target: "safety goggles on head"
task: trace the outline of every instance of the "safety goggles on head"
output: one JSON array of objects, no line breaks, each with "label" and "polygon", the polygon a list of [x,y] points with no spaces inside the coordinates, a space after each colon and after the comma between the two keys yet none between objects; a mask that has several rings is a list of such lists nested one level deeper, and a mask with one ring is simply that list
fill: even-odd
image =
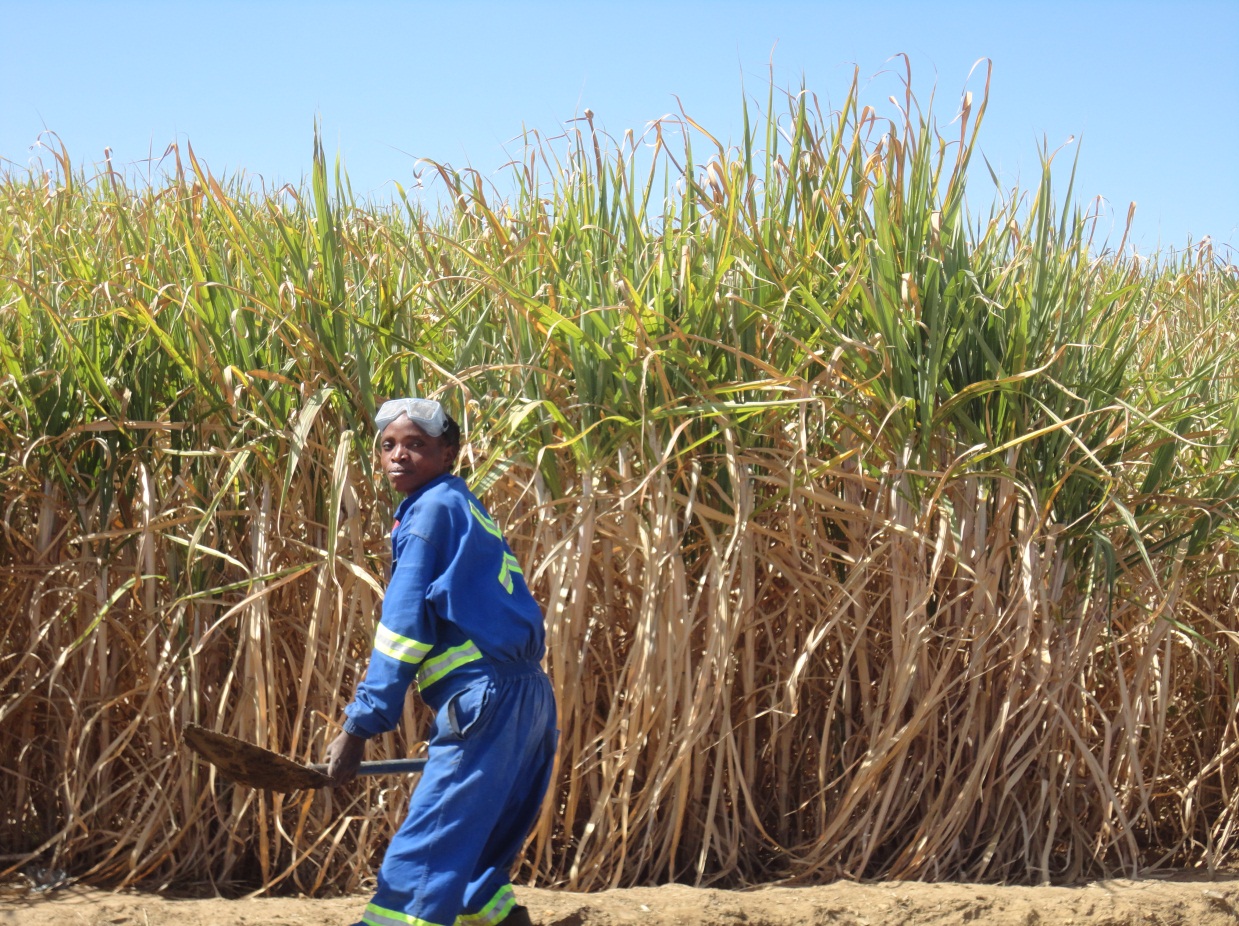
[{"label": "safety goggles on head", "polygon": [[400,398],[386,401],[377,412],[374,422],[379,433],[402,415],[406,415],[429,436],[437,437],[443,434],[447,424],[447,417],[439,401],[422,398]]}]

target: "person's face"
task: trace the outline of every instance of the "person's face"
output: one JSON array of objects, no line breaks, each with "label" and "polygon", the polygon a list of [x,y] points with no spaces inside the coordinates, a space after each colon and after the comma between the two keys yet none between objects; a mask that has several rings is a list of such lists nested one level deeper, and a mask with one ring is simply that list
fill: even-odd
[{"label": "person's face", "polygon": [[430,481],[450,471],[456,455],[457,447],[445,443],[441,437],[430,437],[404,414],[383,429],[380,440],[381,460],[382,467],[393,488],[405,495],[411,494]]}]

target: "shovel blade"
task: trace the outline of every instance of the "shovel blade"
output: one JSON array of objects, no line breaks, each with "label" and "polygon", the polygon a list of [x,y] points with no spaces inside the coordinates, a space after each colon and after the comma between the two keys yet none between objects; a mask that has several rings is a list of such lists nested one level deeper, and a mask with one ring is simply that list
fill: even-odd
[{"label": "shovel blade", "polygon": [[279,792],[325,787],[331,785],[331,779],[324,773],[254,744],[193,724],[187,724],[183,732],[184,739],[194,751],[216,767],[224,777],[235,783],[250,787]]}]

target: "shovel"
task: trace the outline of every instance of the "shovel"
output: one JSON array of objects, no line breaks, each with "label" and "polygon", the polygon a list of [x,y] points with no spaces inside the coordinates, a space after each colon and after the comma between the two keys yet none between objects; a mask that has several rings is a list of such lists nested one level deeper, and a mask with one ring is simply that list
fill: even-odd
[{"label": "shovel", "polygon": [[[245,786],[279,792],[332,786],[325,764],[305,765],[254,744],[193,724],[187,724],[183,731],[184,739],[195,752],[215,766],[225,778]],[[398,759],[361,762],[357,776],[404,773],[420,773],[424,768],[426,759]]]}]

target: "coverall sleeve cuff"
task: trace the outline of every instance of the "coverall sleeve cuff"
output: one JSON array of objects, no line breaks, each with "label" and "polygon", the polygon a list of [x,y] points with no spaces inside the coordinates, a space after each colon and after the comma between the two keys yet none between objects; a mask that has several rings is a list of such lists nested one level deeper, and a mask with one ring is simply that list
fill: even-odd
[{"label": "coverall sleeve cuff", "polygon": [[353,717],[347,717],[344,721],[342,725],[343,730],[352,735],[365,739],[369,739],[375,734],[364,727]]}]

